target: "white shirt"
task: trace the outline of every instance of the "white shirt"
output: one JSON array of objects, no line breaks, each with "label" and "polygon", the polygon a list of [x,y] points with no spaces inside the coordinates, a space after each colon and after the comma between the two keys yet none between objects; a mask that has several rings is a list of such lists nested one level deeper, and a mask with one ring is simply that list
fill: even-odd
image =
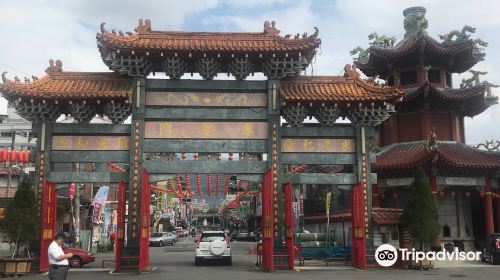
[{"label": "white shirt", "polygon": [[63,249],[55,242],[57,241],[53,241],[50,245],[48,249],[48,256],[49,262],[52,266],[52,264],[63,265],[69,265],[69,263],[67,259],[64,259],[60,261],[57,261],[56,258],[62,255],[64,255]]}]

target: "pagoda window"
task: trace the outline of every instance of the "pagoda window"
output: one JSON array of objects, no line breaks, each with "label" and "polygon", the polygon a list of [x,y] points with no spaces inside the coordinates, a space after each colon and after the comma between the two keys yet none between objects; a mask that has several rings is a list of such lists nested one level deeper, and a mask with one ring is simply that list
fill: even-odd
[{"label": "pagoda window", "polygon": [[450,72],[446,72],[446,86],[450,88],[452,87],[452,76]]},{"label": "pagoda window", "polygon": [[417,82],[417,71],[415,70],[411,70],[407,71],[404,71],[400,72],[400,79],[401,85],[405,85],[416,84]]},{"label": "pagoda window", "polygon": [[392,75],[388,77],[387,80],[387,85],[392,86],[394,85],[394,75],[393,77]]},{"label": "pagoda window", "polygon": [[431,69],[428,71],[428,75],[429,83],[434,83],[438,84],[441,83],[441,74],[439,69]]}]

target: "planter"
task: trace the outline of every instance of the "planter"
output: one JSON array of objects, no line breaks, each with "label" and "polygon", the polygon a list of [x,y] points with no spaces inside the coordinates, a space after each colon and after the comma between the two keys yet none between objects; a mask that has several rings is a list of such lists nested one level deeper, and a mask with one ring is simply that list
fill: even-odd
[{"label": "planter", "polygon": [[29,273],[30,273],[31,267],[32,261],[33,263],[34,258],[3,258],[1,259],[0,260],[0,275],[5,276],[25,275]]}]

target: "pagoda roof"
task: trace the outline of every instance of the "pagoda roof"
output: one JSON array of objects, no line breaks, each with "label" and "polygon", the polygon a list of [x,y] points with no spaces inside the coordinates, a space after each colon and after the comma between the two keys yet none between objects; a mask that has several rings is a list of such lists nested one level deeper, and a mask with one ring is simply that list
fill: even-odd
[{"label": "pagoda roof", "polygon": [[419,166],[435,166],[444,171],[454,173],[468,174],[472,173],[477,174],[483,174],[492,173],[500,170],[500,153],[483,151],[460,142],[448,141],[435,141],[434,144],[429,144],[429,140],[412,142],[393,144],[384,148],[376,158],[375,171],[379,174],[385,175],[395,173],[406,173],[410,174]]},{"label": "pagoda roof", "polygon": [[302,76],[290,78],[281,81],[279,90],[281,98],[285,102],[314,102],[319,103],[336,102],[340,103],[359,102],[385,102],[392,103],[398,101],[403,95],[403,91],[391,86],[387,86],[383,84],[378,84],[368,79],[362,79],[354,73],[346,71],[346,75],[342,76]]},{"label": "pagoda roof", "polygon": [[417,37],[407,37],[392,47],[388,47],[373,45],[368,48],[369,54],[367,57],[359,59],[355,62],[357,66],[365,75],[370,76],[380,75],[384,78],[394,68],[413,67],[418,64],[441,65],[445,66],[447,70],[453,73],[461,73],[466,71],[484,59],[485,54],[476,47],[476,43],[472,39],[446,42],[439,42],[428,35],[424,35]]},{"label": "pagoda roof", "polygon": [[64,99],[75,100],[80,99],[113,98],[128,99],[132,88],[131,78],[111,72],[64,72],[62,69],[62,64],[59,60],[54,63],[51,59],[51,65],[46,71],[47,74],[39,79],[34,76],[32,81],[25,79],[24,83],[17,78],[13,81],[6,78],[6,72],[2,74],[3,84],[0,84],[0,91],[6,99],[15,98],[24,98],[22,97],[45,99]]},{"label": "pagoda roof", "polygon": [[157,31],[151,29],[151,22],[147,20],[144,23],[140,22],[134,33],[129,33],[126,35],[119,33],[106,31],[101,24],[101,33],[97,33],[97,39],[101,47],[113,49],[143,51],[151,51],[156,50],[170,53],[179,52],[214,52],[247,53],[252,52],[256,53],[277,52],[301,52],[305,55],[319,47],[321,40],[317,37],[318,33],[317,27],[316,32],[308,36],[284,37],[279,35],[280,31],[272,24],[268,22],[265,23],[263,32],[196,32],[174,31]]},{"label": "pagoda roof", "polygon": [[411,104],[423,104],[425,99],[431,101],[431,106],[442,108],[454,108],[461,111],[467,116],[472,117],[481,113],[490,106],[496,104],[498,101],[498,97],[491,95],[488,91],[487,85],[481,83],[470,87],[458,88],[438,88],[428,83],[426,83],[417,88],[413,88],[405,89],[405,93],[401,104],[402,108]]},{"label": "pagoda roof", "polygon": [[395,44],[396,37],[379,36],[375,31],[368,36],[371,41],[369,48],[365,50],[359,47],[352,51],[351,54],[359,53],[356,63],[357,67],[367,76],[374,76],[378,75],[385,80],[391,73],[395,69],[415,68],[416,65],[430,65],[434,67],[445,67],[446,70],[452,73],[461,73],[471,68],[478,62],[484,59],[485,54],[481,47],[486,47],[488,44],[480,39],[471,39],[470,36],[477,30],[470,26],[466,25],[460,30],[454,30],[448,33],[439,36],[443,41],[439,42],[427,34],[428,21],[425,17],[426,11],[425,7],[411,7],[403,10],[405,31],[404,39]]}]

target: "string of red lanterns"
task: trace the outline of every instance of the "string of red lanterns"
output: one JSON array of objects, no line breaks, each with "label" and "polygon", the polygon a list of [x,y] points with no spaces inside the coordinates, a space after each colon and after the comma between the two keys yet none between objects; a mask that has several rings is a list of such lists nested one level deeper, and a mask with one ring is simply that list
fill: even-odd
[{"label": "string of red lanterns", "polygon": [[0,159],[3,163],[10,162],[11,164],[15,162],[23,163],[27,163],[30,162],[30,151],[28,150],[7,150],[4,146],[3,148],[0,152]]},{"label": "string of red lanterns", "polygon": [[[201,181],[200,174],[198,173],[195,174],[196,178],[196,185],[198,198],[201,198],[202,196],[201,185]],[[197,161],[198,161],[199,157],[198,153],[195,153],[194,156],[194,160]]]},{"label": "string of red lanterns", "polygon": [[220,174],[216,174],[215,183],[215,198],[217,198],[219,193],[220,181]]},{"label": "string of red lanterns", "polygon": [[206,181],[207,191],[207,195],[210,199],[211,193],[211,174],[206,174]]},{"label": "string of red lanterns", "polygon": [[228,174],[225,175],[224,190],[224,199],[228,194],[228,189],[229,187],[230,175]]}]

